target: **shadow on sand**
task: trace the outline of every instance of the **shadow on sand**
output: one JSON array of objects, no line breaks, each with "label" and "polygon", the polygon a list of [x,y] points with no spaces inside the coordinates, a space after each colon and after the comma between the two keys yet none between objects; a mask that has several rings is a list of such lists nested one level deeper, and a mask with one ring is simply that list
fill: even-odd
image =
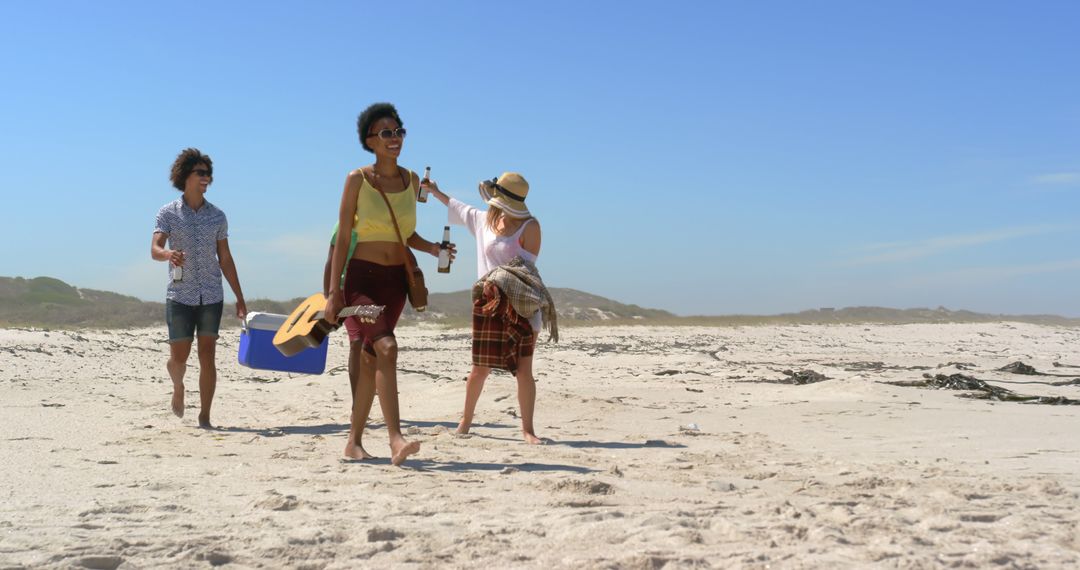
[{"label": "shadow on sand", "polygon": [[349,424],[335,424],[328,423],[324,424],[299,426],[282,426],[262,428],[256,428],[229,426],[216,426],[207,430],[212,432],[243,433],[256,434],[265,437],[278,437],[288,435],[327,435],[343,433],[348,433],[350,428]]},{"label": "shadow on sand", "polygon": [[[403,420],[400,421],[403,427],[412,426],[423,428],[430,428],[442,426],[452,430],[457,428],[457,422],[421,421]],[[473,423],[471,427],[494,428],[509,428],[514,426],[498,423]],[[383,424],[370,424],[369,427],[383,427]]]},{"label": "shadow on sand", "polygon": [[[463,472],[468,471],[493,471],[497,472],[512,468],[521,472],[566,472],[582,474],[595,472],[596,470],[590,468],[570,465],[538,463],[527,462],[518,464],[471,462],[446,462],[415,460],[415,467],[420,470],[435,471]],[[407,460],[406,465],[410,464]]]},{"label": "shadow on sand", "polygon": [[[228,426],[216,426],[207,430],[215,432],[256,434],[265,437],[278,437],[286,435],[322,435],[347,434],[351,426],[346,423],[325,423],[316,425],[300,425],[259,428]],[[404,430],[409,427],[430,428],[442,426],[450,430],[457,428],[457,423],[401,420],[401,425]],[[508,428],[512,426],[498,423],[483,423],[481,424],[473,424],[474,427],[489,428]],[[366,429],[385,429],[385,424],[380,423],[369,423]]]},{"label": "shadow on sand", "polygon": [[659,448],[686,448],[684,444],[676,443],[663,440],[648,440],[642,443],[630,442],[610,442],[586,440],[546,440],[548,445],[561,445],[576,448],[624,449]]},{"label": "shadow on sand", "polygon": [[[528,473],[533,472],[564,472],[580,474],[592,473],[598,471],[590,468],[570,465],[537,463],[529,462],[517,464],[474,462],[446,462],[423,459],[414,459],[410,458],[400,467],[420,471],[466,472],[474,471],[485,472],[501,472],[509,468],[515,471]],[[379,457],[372,459],[362,460],[342,459],[342,463],[387,466],[392,465],[389,458]]]}]

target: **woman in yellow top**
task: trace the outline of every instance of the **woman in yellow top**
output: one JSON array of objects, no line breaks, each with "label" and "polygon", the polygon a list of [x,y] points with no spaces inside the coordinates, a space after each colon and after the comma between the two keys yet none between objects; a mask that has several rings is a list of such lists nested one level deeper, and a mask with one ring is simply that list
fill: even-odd
[{"label": "woman in yellow top", "polygon": [[362,147],[375,155],[375,163],[354,170],[347,175],[339,212],[339,228],[353,228],[357,237],[356,246],[349,260],[350,231],[338,231],[330,275],[340,275],[347,268],[344,289],[339,279],[331,279],[329,296],[325,313],[328,321],[334,323],[341,308],[354,305],[385,305],[385,310],[374,323],[362,323],[353,316],[344,321],[352,343],[363,343],[349,437],[345,450],[346,457],[358,459],[373,458],[362,447],[362,436],[377,387],[389,440],[392,464],[399,465],[410,455],[419,451],[419,442],[408,442],[401,432],[396,376],[397,350],[394,328],[404,307],[407,294],[405,259],[389,210],[379,191],[384,192],[393,210],[402,236],[410,248],[438,256],[439,245],[424,239],[416,233],[416,193],[420,183],[417,175],[397,164],[406,132],[395,108],[390,103],[376,103],[367,108],[358,118],[358,134]]}]

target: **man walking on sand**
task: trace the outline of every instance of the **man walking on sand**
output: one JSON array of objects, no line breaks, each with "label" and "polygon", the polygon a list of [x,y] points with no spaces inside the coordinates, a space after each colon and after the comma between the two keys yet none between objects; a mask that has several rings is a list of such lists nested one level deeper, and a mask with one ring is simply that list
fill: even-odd
[{"label": "man walking on sand", "polygon": [[228,225],[225,213],[206,200],[204,196],[213,180],[211,158],[192,147],[181,152],[173,164],[170,177],[174,188],[184,193],[180,198],[163,206],[158,213],[152,239],[151,255],[154,260],[169,262],[169,280],[166,303],[166,319],[169,334],[170,352],[167,369],[173,383],[172,412],[180,418],[184,415],[184,377],[193,340],[198,337],[199,381],[201,408],[198,420],[200,427],[211,428],[210,411],[216,385],[215,352],[223,306],[222,275],[228,281],[236,299],[236,315],[243,320],[247,311],[228,241]]}]

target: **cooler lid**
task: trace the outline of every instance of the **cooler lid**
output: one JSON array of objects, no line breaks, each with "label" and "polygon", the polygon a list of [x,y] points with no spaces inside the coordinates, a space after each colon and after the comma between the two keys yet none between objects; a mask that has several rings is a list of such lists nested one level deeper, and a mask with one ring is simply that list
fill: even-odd
[{"label": "cooler lid", "polygon": [[287,316],[279,314],[258,312],[251,312],[246,315],[245,327],[249,329],[276,331],[285,323]]}]

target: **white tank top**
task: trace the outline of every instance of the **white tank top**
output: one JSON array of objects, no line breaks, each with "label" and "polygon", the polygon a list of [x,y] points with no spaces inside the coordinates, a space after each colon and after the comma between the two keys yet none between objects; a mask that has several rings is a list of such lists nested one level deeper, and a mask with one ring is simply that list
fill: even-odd
[{"label": "white tank top", "polygon": [[509,263],[514,257],[519,256],[528,261],[535,264],[537,256],[526,250],[520,245],[520,237],[527,225],[534,220],[530,218],[521,224],[517,231],[509,236],[501,236],[495,233],[485,225],[484,230],[488,234],[485,246],[485,256],[491,268]]},{"label": "white tank top", "polygon": [[[521,247],[519,239],[526,225],[533,222],[534,218],[525,221],[512,236],[498,236],[486,225],[486,211],[479,210],[454,198],[450,198],[448,206],[448,222],[453,225],[464,225],[476,239],[477,251],[477,278],[482,278],[492,269],[509,262],[517,255],[530,262],[535,264],[538,257]],[[529,320],[534,332],[539,333],[541,326],[541,316],[538,310]]]}]

